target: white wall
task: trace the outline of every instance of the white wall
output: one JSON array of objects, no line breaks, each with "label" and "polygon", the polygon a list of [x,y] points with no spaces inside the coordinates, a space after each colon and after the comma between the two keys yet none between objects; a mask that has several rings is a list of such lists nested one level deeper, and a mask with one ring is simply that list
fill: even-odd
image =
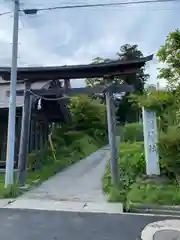
[{"label": "white wall", "polygon": [[[10,90],[10,85],[6,84],[7,85],[3,84],[3,85],[0,84],[0,108],[8,108],[9,104],[9,98],[6,94],[7,91]],[[38,89],[42,88],[46,83],[47,85],[47,82],[39,82],[41,83],[36,83],[32,84],[32,89]],[[22,96],[17,96],[16,99],[16,106],[21,106],[23,105],[23,101],[24,97]],[[22,82],[21,84],[17,84],[17,88],[15,89],[20,90],[24,89],[24,85]],[[2,80],[4,82],[1,78],[0,81],[1,84]]]}]

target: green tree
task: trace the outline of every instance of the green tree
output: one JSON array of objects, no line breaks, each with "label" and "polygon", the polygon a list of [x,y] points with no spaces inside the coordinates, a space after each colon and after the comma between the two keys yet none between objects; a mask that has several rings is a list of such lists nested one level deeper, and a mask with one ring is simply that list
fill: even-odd
[{"label": "green tree", "polygon": [[[130,74],[125,76],[122,76],[115,78],[115,82],[118,83],[126,82],[126,83],[134,85],[135,89],[141,91],[144,89],[144,84],[150,75],[144,73],[145,68],[141,68],[139,73]],[[143,56],[142,52],[138,49],[138,45],[134,45],[126,44],[120,47],[120,51],[116,53],[117,56],[119,60],[134,60],[143,57]],[[104,84],[104,80],[101,78],[89,78],[85,80],[87,86],[89,86],[93,87],[97,85],[102,85]],[[93,59],[92,64],[102,63],[112,61],[113,59],[98,57],[97,57]]]},{"label": "green tree", "polygon": [[[149,77],[149,75],[147,74],[145,74],[145,68],[141,68],[139,72],[123,76],[123,77],[120,78],[126,83],[134,85],[136,91],[142,92],[144,88],[144,85],[147,80]],[[143,57],[143,53],[138,49],[138,45],[134,45],[126,44],[122,46],[121,46],[120,50],[117,54],[120,60],[135,60]]]},{"label": "green tree", "polygon": [[117,53],[117,57],[118,56],[120,60],[132,60],[137,59],[143,57],[143,56],[142,52],[138,49],[138,45],[134,45],[127,44],[123,45],[120,48],[120,52]]},{"label": "green tree", "polygon": [[[104,85],[105,83],[103,78],[89,78],[85,79],[86,86],[94,87],[98,85]],[[111,59],[105,58],[97,57],[93,59],[92,64],[105,63],[111,61]]]},{"label": "green tree", "polygon": [[72,123],[70,124],[74,125],[75,129],[78,130],[86,132],[90,135],[96,138],[96,137],[99,138],[106,139],[107,135],[107,126],[106,109],[104,104],[100,104],[100,102],[96,101],[91,101],[93,100],[85,95],[81,95],[72,98],[69,104],[69,108],[71,113],[72,119]]},{"label": "green tree", "polygon": [[176,88],[179,84],[180,82],[180,29],[178,29],[176,30],[171,32],[167,37],[165,42],[161,47],[158,52],[157,55],[161,64],[162,62],[165,66],[160,69],[159,72],[158,78],[161,79],[165,79],[167,82],[169,88],[172,89]]},{"label": "green tree", "polygon": [[[119,121],[123,123],[128,122],[133,122],[138,121],[141,113],[141,111],[138,105],[132,104],[129,100],[130,93],[126,93],[122,98],[119,104],[117,111],[117,117]],[[125,82],[134,86],[136,95],[137,94],[142,94],[142,93],[144,89],[144,85],[148,79],[149,75],[145,73],[145,68],[141,68],[139,72],[127,75],[121,77],[121,81]],[[137,45],[134,45],[126,44],[122,46],[121,46],[120,50],[117,54],[120,60],[134,60],[143,57],[143,53],[139,50]]]},{"label": "green tree", "polygon": [[[130,93],[126,93],[119,102],[119,104],[117,108],[117,112],[116,112],[118,120],[122,122],[123,123],[128,122],[132,122],[138,120],[140,112],[138,106],[132,105],[128,100]],[[125,82],[125,83],[133,85],[135,89],[135,92],[139,94],[143,92],[145,82],[146,82],[149,76],[148,74],[145,74],[145,69],[141,68],[139,72],[120,76],[120,77],[115,77],[114,82],[118,83],[122,83]],[[120,51],[116,53],[117,56],[119,60],[134,60],[143,57],[143,53],[138,49],[138,45],[134,45],[126,44],[120,47]],[[101,85],[105,84],[103,79],[101,78],[93,78],[89,79],[86,79],[86,85],[89,86],[94,87],[97,85]],[[111,60],[113,59],[106,59],[98,57],[98,58],[93,59],[93,64],[112,61]]]}]

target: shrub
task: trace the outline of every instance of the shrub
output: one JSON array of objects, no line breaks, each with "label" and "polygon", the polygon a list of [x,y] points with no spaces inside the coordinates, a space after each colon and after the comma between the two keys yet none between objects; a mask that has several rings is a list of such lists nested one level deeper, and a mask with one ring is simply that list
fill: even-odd
[{"label": "shrub", "polygon": [[135,142],[131,144],[130,143],[122,144],[120,146],[118,158],[119,160],[119,164],[121,171],[127,174],[128,174],[131,179],[135,179],[138,174],[142,174],[145,173],[145,163],[144,150],[144,146],[143,142]]},{"label": "shrub", "polygon": [[69,131],[64,133],[63,132],[62,138],[64,141],[66,146],[70,145],[75,141],[81,139],[84,135],[84,133],[79,131]]},{"label": "shrub", "polygon": [[130,97],[130,101],[131,101],[134,103],[139,104],[140,107],[145,107],[148,109],[156,112],[158,116],[164,113],[164,110],[170,107],[174,104],[174,94],[171,94],[173,93],[166,90],[151,90],[149,91],[145,91],[143,95],[135,95],[133,93]]},{"label": "shrub", "polygon": [[169,126],[167,132],[165,133],[161,133],[159,139],[158,144],[158,148],[161,159],[161,163],[165,169],[169,172],[178,173],[180,173],[180,128],[176,126]]},{"label": "shrub", "polygon": [[40,168],[43,164],[47,164],[53,161],[54,161],[53,158],[52,153],[49,147],[50,146],[46,146],[46,147],[40,150],[29,153],[28,158],[28,168],[33,171],[34,171]]},{"label": "shrub", "polygon": [[99,103],[91,100],[92,99],[86,96],[79,96],[71,99],[71,101],[69,105],[69,108],[71,112],[73,125],[74,125],[76,130],[84,131],[88,133],[90,135],[94,137],[100,138],[102,139],[107,137],[107,127],[106,114],[106,110],[105,105]]},{"label": "shrub", "polygon": [[[69,106],[70,111],[72,116],[72,121],[71,126],[67,124],[59,124],[54,127],[52,134],[52,141],[56,156],[61,156],[65,157],[69,156],[73,152],[79,152],[80,156],[85,156],[84,151],[80,145],[82,145],[81,140],[84,139],[84,141],[88,138],[90,142],[90,137],[97,141],[93,143],[97,147],[104,145],[107,139],[106,109],[104,105],[97,102],[93,101],[89,97],[85,96],[78,96],[80,97],[75,97],[71,99]],[[55,160],[50,147],[48,143],[45,148],[33,152],[29,154],[28,165],[29,169],[34,171],[40,168],[44,164],[49,164]],[[86,139],[84,137],[86,134]]]},{"label": "shrub", "polygon": [[78,139],[72,143],[72,147],[78,154],[81,158],[82,158],[93,152],[97,150],[98,144],[93,138],[87,135],[84,135],[82,138]]},{"label": "shrub", "polygon": [[167,129],[169,125],[173,125],[177,123],[177,106],[176,102],[177,94],[175,97],[173,92],[165,90],[153,90],[149,91],[145,91],[143,95],[140,95],[142,96],[132,94],[129,100],[135,103],[140,105],[139,106],[147,108],[148,110],[155,111],[158,119],[158,128],[162,131],[166,132]]},{"label": "shrub", "polygon": [[[179,187],[177,183],[174,179],[170,179],[165,176],[152,176],[150,177],[145,175],[145,161],[142,142],[137,142],[135,143],[125,143],[120,145],[119,155],[118,162],[120,173],[119,186],[115,187],[111,185],[111,174],[109,165],[107,166],[103,180],[104,191],[108,193],[109,201],[119,201],[124,203],[125,209],[129,211],[130,209],[138,207],[139,204],[152,204],[175,205],[180,203],[180,192]],[[178,165],[172,166],[171,160],[170,162],[166,160],[165,162],[168,166],[172,168],[177,167],[178,169]],[[167,136],[163,132],[163,140],[166,144],[166,140]],[[175,135],[175,133],[172,132],[172,135]],[[175,145],[173,140],[173,146]],[[173,152],[174,148],[172,147]],[[176,135],[180,139],[177,134]],[[179,141],[178,139],[177,145]]]},{"label": "shrub", "polygon": [[127,197],[127,204],[130,208],[131,210],[131,203],[133,207],[133,202],[135,205],[140,203],[145,204],[154,204],[159,205],[157,204],[168,205],[179,205],[180,201],[180,191],[179,187],[174,184],[170,183],[163,184],[151,183],[144,183],[138,184],[140,183],[134,183],[131,187],[131,189],[128,194]]},{"label": "shrub", "polygon": [[137,142],[133,143],[125,143],[120,145],[120,147],[118,157],[118,163],[120,175],[119,182],[119,193],[118,195],[117,190],[111,183],[111,176],[110,165],[107,166],[105,172],[103,179],[103,183],[104,191],[108,193],[110,198],[109,197],[109,201],[119,201],[121,195],[121,201],[125,202],[126,198],[126,194],[129,189],[129,188],[136,178],[138,176],[145,173],[145,165],[144,150],[144,146],[142,142]]},{"label": "shrub", "polygon": [[132,124],[127,124],[124,126],[123,133],[123,140],[126,142],[132,142],[139,141],[143,141],[144,137],[143,136],[143,127],[142,123],[130,123]]},{"label": "shrub", "polygon": [[[59,161],[63,164],[58,164],[62,167],[64,167],[73,163],[77,161],[77,158],[80,159],[95,151],[101,146],[102,146],[102,142],[98,142],[93,138],[85,133],[81,132],[69,131],[71,132],[64,133],[61,138],[55,137],[52,139],[54,140],[53,144],[55,152],[56,158],[57,159],[54,158],[52,150],[49,145],[46,145],[46,147],[40,150],[36,151],[33,152],[28,155],[28,166],[29,170],[34,171],[40,170],[42,166],[48,165],[52,165],[57,161]],[[65,160],[66,162],[68,157],[68,163],[64,162]]]}]

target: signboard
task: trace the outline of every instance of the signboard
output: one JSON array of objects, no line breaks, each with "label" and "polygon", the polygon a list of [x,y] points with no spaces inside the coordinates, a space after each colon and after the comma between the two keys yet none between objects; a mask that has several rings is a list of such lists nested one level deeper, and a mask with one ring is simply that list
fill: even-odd
[{"label": "signboard", "polygon": [[146,167],[146,174],[149,175],[160,175],[159,162],[159,157],[157,149],[157,128],[156,113],[143,108],[142,110],[143,120],[143,124],[144,142],[145,153]]}]

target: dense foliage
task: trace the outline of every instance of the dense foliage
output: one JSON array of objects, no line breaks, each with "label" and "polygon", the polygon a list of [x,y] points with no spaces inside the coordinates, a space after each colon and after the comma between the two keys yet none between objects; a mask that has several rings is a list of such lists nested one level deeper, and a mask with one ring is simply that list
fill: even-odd
[{"label": "dense foliage", "polygon": [[176,88],[179,84],[180,78],[180,29],[176,29],[178,30],[173,31],[168,35],[164,44],[160,49],[157,54],[159,61],[165,65],[165,67],[161,68],[159,72],[159,78],[161,79],[165,79],[167,82],[169,88],[172,89]]},{"label": "dense foliage", "polygon": [[32,152],[29,156],[28,166],[30,170],[36,171],[40,169],[44,165],[51,164],[55,161],[59,160],[59,167],[56,167],[56,171],[58,171],[62,168],[77,161],[78,160],[84,157],[91,152],[95,151],[98,148],[105,144],[107,140],[107,132],[106,115],[105,106],[97,101],[92,100],[86,96],[78,96],[72,98],[69,104],[69,108],[71,113],[72,119],[71,123],[63,125],[60,124],[56,125],[52,133],[53,150],[51,145],[47,141],[47,144],[44,148],[37,151]]},{"label": "dense foliage", "polygon": [[145,204],[180,205],[180,120],[180,40],[180,30],[175,30],[169,34],[164,44],[160,49],[157,54],[159,60],[163,65],[159,72],[158,78],[167,81],[167,89],[156,90],[156,88],[151,86],[140,94],[135,93],[129,96],[128,102],[133,106],[142,108],[143,107],[151,111],[155,111],[156,113],[158,125],[158,149],[160,160],[160,168],[161,172],[160,176],[147,176],[145,173],[144,150],[139,140],[141,135],[142,126],[138,123],[128,124],[124,126],[124,143],[120,145],[118,160],[120,172],[120,180],[118,188],[111,185],[110,167],[107,167],[103,181],[104,185],[104,189],[109,195],[111,201],[123,201],[127,209],[134,207],[137,208],[139,204]]},{"label": "dense foliage", "polygon": [[125,124],[124,126],[121,135],[122,133],[122,140],[125,142],[130,142],[132,143],[137,141],[138,142],[143,141],[144,138],[143,133],[143,127],[142,123],[132,123],[128,124]]},{"label": "dense foliage", "polygon": [[86,96],[80,96],[78,97],[73,97],[71,101],[69,106],[72,117],[72,123],[74,126],[76,130],[84,131],[96,139],[106,139],[107,137],[107,127],[106,108],[104,104],[102,104],[97,100],[90,100],[92,99]]},{"label": "dense foliage", "polygon": [[132,143],[125,143],[120,145],[118,157],[118,166],[120,170],[119,184],[119,188],[117,190],[111,183],[111,176],[110,167],[108,166],[107,165],[103,180],[104,191],[109,194],[109,201],[117,201],[126,202],[126,197],[131,185],[133,184],[136,179],[136,177],[141,173],[142,175],[145,171],[144,157],[143,150],[143,142],[136,142]]},{"label": "dense foliage", "polygon": [[160,157],[164,167],[168,172],[175,173],[179,174],[180,170],[180,153],[179,155],[180,138],[180,87],[180,30],[176,30],[170,33],[167,38],[164,45],[160,49],[157,54],[160,62],[166,64],[166,67],[161,68],[159,74],[159,78],[167,81],[168,88],[161,90],[156,90],[152,89],[149,91],[144,91],[144,94],[140,96],[138,95],[133,95],[130,97],[130,101],[142,107],[145,107],[156,112],[158,120],[158,129],[159,131],[158,146]]},{"label": "dense foliage", "polygon": [[[123,124],[129,122],[133,122],[138,121],[140,116],[140,112],[141,112],[138,106],[130,103],[128,102],[128,98],[130,94],[131,93],[125,93],[122,97],[120,101],[118,102],[116,114],[118,122],[119,121]],[[120,84],[124,82],[128,84],[133,85],[137,94],[141,94],[143,92],[144,86],[144,85],[149,77],[149,75],[145,73],[145,68],[141,68],[139,72],[137,73],[128,74],[118,77],[114,78],[114,83],[118,83]],[[143,53],[139,50],[137,45],[134,45],[126,44],[120,47],[120,51],[116,54],[119,60],[134,60],[143,57]],[[86,85],[89,86],[93,87],[97,85],[101,85],[105,84],[104,79],[100,78],[97,78],[93,79],[86,79]],[[113,59],[106,59],[98,57],[93,60],[93,63],[95,63],[107,62]]]}]

